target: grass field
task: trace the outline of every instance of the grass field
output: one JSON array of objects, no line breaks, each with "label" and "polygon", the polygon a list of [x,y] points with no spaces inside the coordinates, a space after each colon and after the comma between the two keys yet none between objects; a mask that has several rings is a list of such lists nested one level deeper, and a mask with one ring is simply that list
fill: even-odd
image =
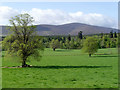
[{"label": "grass field", "polygon": [[[28,62],[28,64],[35,66],[31,68],[3,68],[2,70],[3,74],[2,77],[3,83],[2,81],[3,87],[4,88],[117,88],[118,86],[118,56],[117,49],[113,48],[112,49],[108,48],[110,49],[99,49],[97,53],[91,57],[88,56],[88,54],[85,54],[80,51],[82,50],[71,50],[57,49],[55,52],[50,49],[45,49],[44,53],[42,53],[43,56],[39,62],[36,61],[31,58],[31,62]],[[18,66],[22,64],[19,61],[18,63],[18,59],[20,58],[16,57],[3,57],[2,61],[2,65],[5,66]],[[5,53],[4,51],[3,54]]]}]

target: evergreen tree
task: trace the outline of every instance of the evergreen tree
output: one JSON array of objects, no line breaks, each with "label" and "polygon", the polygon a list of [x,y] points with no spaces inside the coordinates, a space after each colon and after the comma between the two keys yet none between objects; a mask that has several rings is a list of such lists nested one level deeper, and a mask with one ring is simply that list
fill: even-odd
[{"label": "evergreen tree", "polygon": [[71,37],[69,33],[68,38],[68,40],[71,41]]},{"label": "evergreen tree", "polygon": [[109,36],[111,38],[113,38],[113,30],[111,30]]},{"label": "evergreen tree", "polygon": [[82,39],[83,38],[82,33],[82,32],[81,30],[78,34],[78,38]]},{"label": "evergreen tree", "polygon": [[115,31],[114,36],[114,38],[117,38],[117,33]]}]

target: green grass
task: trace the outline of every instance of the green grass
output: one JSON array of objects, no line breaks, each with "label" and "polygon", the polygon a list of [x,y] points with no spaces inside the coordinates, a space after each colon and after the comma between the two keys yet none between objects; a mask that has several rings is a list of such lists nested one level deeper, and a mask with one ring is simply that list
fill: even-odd
[{"label": "green grass", "polygon": [[[3,68],[2,70],[3,74],[2,77],[3,83],[3,88],[117,88],[118,86],[118,56],[117,49],[113,48],[111,49],[102,49],[98,50],[97,55],[93,55],[92,57],[89,57],[88,54],[85,54],[80,51],[82,50],[73,50],[57,49],[55,52],[50,49],[45,49],[44,53],[42,53],[43,56],[39,62],[35,61],[32,57],[31,62],[28,62],[28,64],[30,64],[34,66],[33,68]],[[3,66],[17,66],[21,65],[21,64],[18,57],[3,57],[2,62],[3,60]]]}]

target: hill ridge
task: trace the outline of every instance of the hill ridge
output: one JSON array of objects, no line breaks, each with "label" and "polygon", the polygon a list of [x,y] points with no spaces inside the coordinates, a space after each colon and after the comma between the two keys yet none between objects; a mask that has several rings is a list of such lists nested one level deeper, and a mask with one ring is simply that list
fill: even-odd
[{"label": "hill ridge", "polygon": [[[37,34],[41,36],[45,36],[56,35],[69,35],[67,34],[73,35],[77,35],[79,31],[82,31],[84,35],[98,34],[103,33],[108,33],[112,30],[114,31],[112,32],[117,32],[118,34],[118,29],[106,27],[92,25],[81,23],[68,23],[66,24],[59,25],[55,25],[45,24],[35,25],[36,27]],[[3,35],[7,35],[9,30],[5,30],[7,29],[5,28],[9,26],[1,26],[0,24],[0,29],[2,29],[2,33]]]}]

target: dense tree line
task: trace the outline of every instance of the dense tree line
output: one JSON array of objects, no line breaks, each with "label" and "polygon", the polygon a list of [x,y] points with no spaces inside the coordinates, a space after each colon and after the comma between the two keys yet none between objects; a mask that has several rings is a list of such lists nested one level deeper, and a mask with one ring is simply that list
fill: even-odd
[{"label": "dense tree line", "polygon": [[98,47],[99,49],[104,48],[114,48],[118,46],[118,40],[117,36],[119,35],[115,32],[113,34],[112,30],[109,34],[104,34],[102,33],[98,35],[88,36],[83,36],[81,30],[78,34],[78,36],[71,36],[70,34],[67,36],[57,36],[51,37],[53,36],[49,37],[51,36],[47,37],[43,37],[42,41],[45,47],[45,48],[49,48],[53,46],[50,46],[53,44],[51,44],[54,40],[54,44],[55,43],[57,44],[55,45],[56,44],[53,45],[57,47],[55,48],[68,49],[81,49],[83,46],[84,41],[89,37],[93,37],[96,38],[96,39],[98,43]]},{"label": "dense tree line", "polygon": [[104,48],[116,48],[118,45],[118,33],[111,31],[110,33],[106,34],[100,33],[102,34],[94,35],[82,35],[82,31],[80,31],[77,36],[71,36],[70,34],[67,36],[42,36],[44,37],[39,36],[37,37],[42,39],[40,39],[43,44],[44,47],[47,48],[53,48],[54,52],[55,50],[55,49],[59,48],[64,49],[79,49],[83,48],[83,45],[85,41],[88,37],[92,37],[96,38],[96,39],[98,43],[98,47],[99,49]]},{"label": "dense tree line", "polygon": [[[82,35],[82,31],[80,31],[77,36],[71,36],[70,34],[67,36],[42,36],[44,37],[40,36],[36,36],[36,38],[38,38],[40,43],[45,47],[43,48],[52,48],[54,52],[57,48],[66,49],[84,49],[85,52],[88,52],[89,56],[92,56],[90,55],[97,51],[97,49],[106,48],[114,48],[118,47],[119,44],[118,39],[119,38],[117,38],[119,34],[115,32],[113,34],[112,30],[110,33],[106,34],[100,33],[102,34],[94,35],[85,35],[87,36]],[[91,51],[91,48],[95,49],[95,50],[92,51],[94,52],[89,52]],[[93,39],[94,37],[95,39],[95,40]],[[95,48],[92,47],[97,47]],[[88,44],[88,48],[87,46]],[[91,45],[91,47],[89,46]],[[95,41],[97,42],[94,42]],[[90,51],[89,50],[90,48]]]}]

